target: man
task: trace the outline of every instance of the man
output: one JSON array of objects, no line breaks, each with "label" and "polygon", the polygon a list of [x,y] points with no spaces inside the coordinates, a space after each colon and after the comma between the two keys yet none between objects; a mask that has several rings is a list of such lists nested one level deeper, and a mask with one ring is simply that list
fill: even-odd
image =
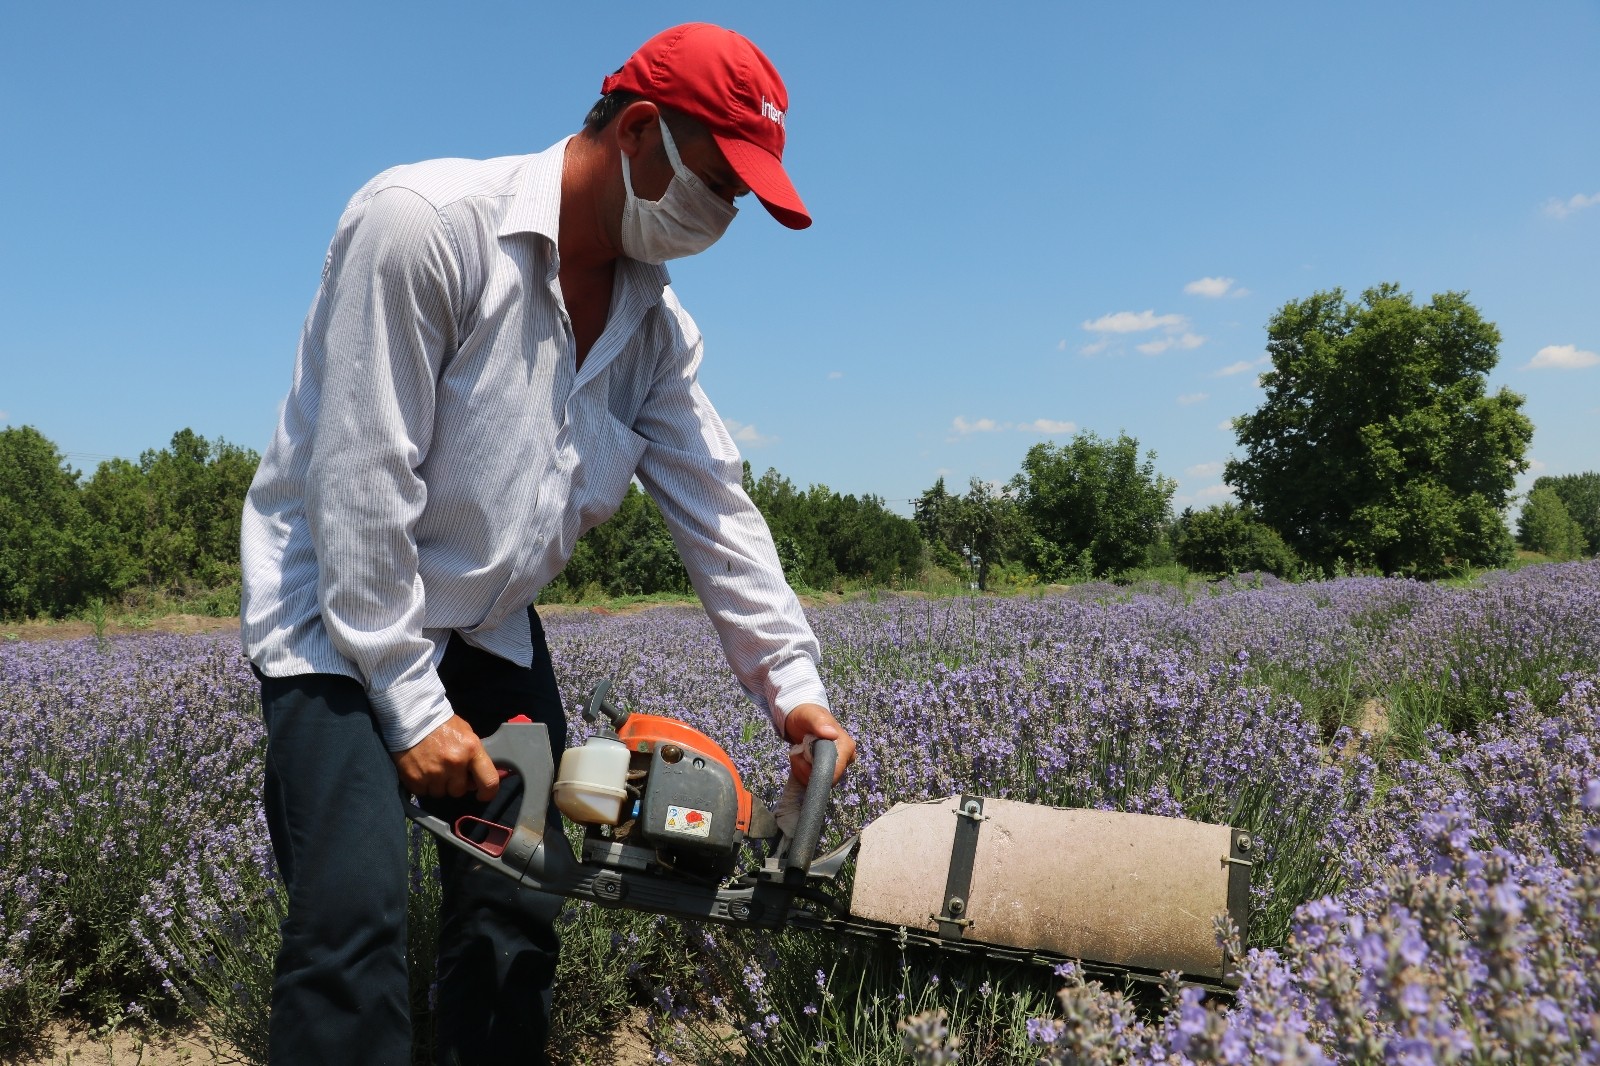
[{"label": "man", "polygon": [[[811,219],[781,166],[788,96],[771,62],[744,37],[701,23],[659,33],[608,78],[582,132],[537,155],[483,161],[441,160],[388,170],[358,192],[340,220],[300,342],[292,389],[245,506],[243,640],[261,681],[268,738],[264,803],[290,902],[274,985],[270,1059],[275,1063],[408,1063],[410,1042],[406,961],[407,849],[401,787],[448,816],[468,809],[508,821],[521,792],[514,777],[501,784],[478,739],[519,712],[546,724],[560,750],[566,726],[534,600],[567,560],[579,535],[612,514],[636,474],[658,503],[741,684],[789,742],[835,738],[844,769],[855,745],[829,712],[817,671],[818,647],[782,574],[766,525],[741,489],[741,458],[696,380],[702,339],[669,286],[663,261],[703,251],[724,231],[748,191],[784,226],[803,229]],[[524,890],[473,863],[444,855],[437,1011],[439,1062],[543,1062],[559,900]]]}]

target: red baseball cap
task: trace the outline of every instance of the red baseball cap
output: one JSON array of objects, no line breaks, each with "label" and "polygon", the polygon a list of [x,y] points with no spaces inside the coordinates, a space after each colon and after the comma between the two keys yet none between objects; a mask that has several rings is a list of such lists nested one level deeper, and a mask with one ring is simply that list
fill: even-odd
[{"label": "red baseball cap", "polygon": [[751,41],[732,31],[707,23],[687,23],[663,31],[643,44],[619,71],[603,79],[602,94],[622,89],[693,117],[707,126],[731,167],[776,220],[789,228],[804,229],[812,220],[782,166],[788,100],[784,84],[770,61]]}]

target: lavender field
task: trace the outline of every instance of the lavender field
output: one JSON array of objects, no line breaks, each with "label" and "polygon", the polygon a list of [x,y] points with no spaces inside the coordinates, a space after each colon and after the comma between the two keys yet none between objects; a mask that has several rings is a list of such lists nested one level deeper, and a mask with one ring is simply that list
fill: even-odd
[{"label": "lavender field", "polygon": [[[574,905],[566,914],[555,1045],[568,1062],[611,1062],[606,1036],[644,1011],[659,1061],[752,1063],[1600,1062],[1600,561],[1535,567],[1455,586],[1366,578],[1290,586],[1265,577],[1202,587],[1088,585],[1033,598],[858,601],[813,612],[834,708],[861,741],[862,757],[837,794],[829,833],[840,839],[898,802],[968,791],[1045,803],[1182,815],[1249,828],[1262,842],[1236,1002],[1205,1002],[1191,989],[1143,1000],[1087,981],[1074,969],[1010,971],[832,944],[812,934],[752,936]],[[279,900],[258,796],[262,747],[253,680],[232,638],[153,636],[0,646],[0,770],[11,823],[0,835],[0,1057],[22,1047],[49,1017],[203,1019],[248,1057],[260,1057]],[[677,715],[729,749],[760,801],[775,799],[784,765],[776,739],[730,678],[714,633],[697,609],[664,608],[630,616],[556,615],[546,626],[578,741],[577,700],[604,677],[633,710]],[[416,1013],[426,1019],[432,934],[431,844],[418,839],[412,932]]]}]

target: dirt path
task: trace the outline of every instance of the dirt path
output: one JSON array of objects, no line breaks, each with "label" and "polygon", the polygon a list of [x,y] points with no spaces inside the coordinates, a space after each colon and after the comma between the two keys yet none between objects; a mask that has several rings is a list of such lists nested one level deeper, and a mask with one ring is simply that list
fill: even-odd
[{"label": "dirt path", "polygon": [[[148,619],[108,622],[104,631],[109,638],[149,633],[201,634],[239,632],[238,617],[222,618],[190,614],[171,614]],[[95,627],[90,622],[79,620],[0,622],[0,642],[17,640],[26,641],[71,640],[95,636]],[[538,611],[545,617],[591,614],[603,616],[630,615],[662,607],[698,606],[697,600],[685,598],[680,601],[642,601],[609,605],[563,604],[540,605]],[[824,593],[799,597],[805,606],[815,608],[843,602],[847,597],[836,594]],[[900,596],[910,596],[916,593],[895,593]]]},{"label": "dirt path", "polygon": [[153,1034],[133,1029],[124,1029],[108,1034],[95,1032],[75,1023],[55,1023],[43,1034],[42,1045],[51,1049],[43,1054],[13,1060],[16,1066],[235,1066],[246,1063],[232,1047],[214,1037],[203,1028],[190,1031]]},{"label": "dirt path", "polygon": [[[236,617],[224,618],[187,614],[171,614],[136,623],[112,622],[105,626],[105,635],[111,637],[150,633],[200,634],[205,633],[237,633],[240,624]],[[67,620],[63,621],[36,621],[9,623],[0,622],[0,641],[15,640],[33,641],[78,639],[95,636],[95,627],[87,621]]]},{"label": "dirt path", "polygon": [[[14,1066],[248,1066],[235,1049],[211,1034],[203,1027],[190,1031],[153,1034],[127,1028],[110,1034],[96,1033],[76,1023],[57,1022],[43,1034],[45,1053],[4,1060]],[[636,1008],[606,1043],[586,1051],[569,1051],[568,1062],[575,1066],[648,1066],[655,1061],[654,1048],[647,1033],[646,1012]]]}]

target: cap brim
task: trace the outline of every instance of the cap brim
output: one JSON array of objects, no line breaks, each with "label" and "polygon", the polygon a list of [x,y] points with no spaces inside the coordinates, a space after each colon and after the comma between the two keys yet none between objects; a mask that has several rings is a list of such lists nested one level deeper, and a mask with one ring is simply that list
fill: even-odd
[{"label": "cap brim", "polygon": [[749,142],[714,133],[714,138],[731,167],[773,217],[783,225],[792,229],[803,229],[811,225],[811,218],[778,159],[766,150]]}]

